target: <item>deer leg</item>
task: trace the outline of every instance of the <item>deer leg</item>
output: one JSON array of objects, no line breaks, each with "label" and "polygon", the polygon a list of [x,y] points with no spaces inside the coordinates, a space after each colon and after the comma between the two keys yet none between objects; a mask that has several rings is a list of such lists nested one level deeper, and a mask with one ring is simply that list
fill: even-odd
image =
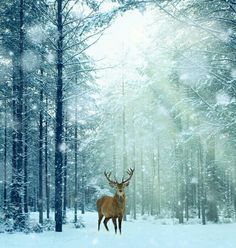
[{"label": "deer leg", "polygon": [[116,218],[112,218],[113,224],[114,224],[115,232],[116,234],[117,232],[117,223]]},{"label": "deer leg", "polygon": [[107,223],[110,219],[110,217],[106,218],[105,218],[103,222],[105,227],[108,232],[109,230],[107,224]]},{"label": "deer leg", "polygon": [[120,234],[121,234],[121,230],[122,222],[122,217],[118,217],[118,221]]},{"label": "deer leg", "polygon": [[102,214],[99,214],[98,223],[98,232],[100,230],[100,226],[103,216]]}]

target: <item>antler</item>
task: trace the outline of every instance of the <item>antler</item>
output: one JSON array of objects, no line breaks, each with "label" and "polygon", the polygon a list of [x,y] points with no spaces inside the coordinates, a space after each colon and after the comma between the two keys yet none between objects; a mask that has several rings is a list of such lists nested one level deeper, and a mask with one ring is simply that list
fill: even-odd
[{"label": "antler", "polygon": [[124,175],[122,179],[122,184],[126,183],[127,182],[132,178],[134,171],[134,169],[133,168],[129,168],[127,171],[127,173],[129,176],[125,181],[124,179]]},{"label": "antler", "polygon": [[110,179],[111,173],[110,171],[109,173],[105,171],[104,170],[104,174],[107,179],[109,182],[109,183],[113,185],[117,183],[117,181],[115,177],[115,181],[114,181]]}]

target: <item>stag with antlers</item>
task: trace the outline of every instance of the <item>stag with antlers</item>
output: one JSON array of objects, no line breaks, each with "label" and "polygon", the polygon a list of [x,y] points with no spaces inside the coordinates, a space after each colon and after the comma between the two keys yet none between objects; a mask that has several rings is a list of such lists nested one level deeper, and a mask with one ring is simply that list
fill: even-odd
[{"label": "stag with antlers", "polygon": [[133,175],[134,171],[135,170],[131,168],[127,170],[128,178],[124,180],[124,175],[121,182],[119,183],[116,179],[112,180],[111,179],[111,171],[110,173],[104,172],[104,174],[109,183],[109,185],[115,189],[116,191],[113,197],[109,196],[103,196],[102,198],[98,199],[96,203],[98,211],[98,232],[100,229],[100,225],[103,218],[104,216],[105,218],[103,222],[105,227],[108,232],[109,230],[107,224],[110,219],[112,219],[115,231],[116,234],[117,232],[117,218],[118,220],[119,230],[121,235],[121,229],[122,221],[125,209],[125,194],[124,190],[129,184],[129,182]]}]

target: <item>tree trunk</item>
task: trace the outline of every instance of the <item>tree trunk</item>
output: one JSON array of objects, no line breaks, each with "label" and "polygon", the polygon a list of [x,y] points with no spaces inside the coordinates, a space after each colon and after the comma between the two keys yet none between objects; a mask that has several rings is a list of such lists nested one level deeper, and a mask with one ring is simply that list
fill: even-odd
[{"label": "tree trunk", "polygon": [[[112,138],[112,154],[113,168],[113,172],[116,177],[117,170],[116,155],[116,143],[115,136],[113,135]],[[113,134],[116,134],[115,133],[115,130],[113,130]]]},{"label": "tree trunk", "polygon": [[13,100],[14,109],[13,110],[13,119],[17,125],[15,125],[15,133],[13,130],[13,138],[14,136],[13,145],[13,172],[12,195],[11,197],[12,201],[12,205],[14,225],[14,230],[22,230],[25,224],[24,221],[22,209],[23,199],[23,87],[24,83],[23,66],[23,52],[24,34],[23,27],[24,21],[23,10],[24,4],[23,0],[20,0],[19,7],[20,14],[19,25],[19,52],[16,56],[16,67],[14,68],[16,71],[16,77],[13,83],[13,91],[16,97],[16,101]]},{"label": "tree trunk", "polygon": [[4,166],[3,171],[4,177],[3,181],[4,185],[3,186],[3,202],[4,218],[7,218],[8,212],[7,214],[8,209],[7,192],[7,101],[5,100],[4,106],[5,104],[4,119]]},{"label": "tree trunk", "polygon": [[199,155],[200,173],[200,180],[199,185],[200,183],[201,197],[201,210],[202,224],[205,225],[206,223],[206,198],[205,181],[205,170],[204,166],[205,164],[203,160],[203,150],[202,145],[200,140],[199,142]]},{"label": "tree trunk", "polygon": [[185,217],[188,222],[189,218],[189,188],[190,184],[189,175],[189,152],[187,147],[185,145],[185,156],[184,160],[185,166],[185,197],[184,201],[185,205]]},{"label": "tree trunk", "polygon": [[[42,224],[43,224],[43,87],[41,84],[40,95],[40,104],[39,123],[39,190],[38,197],[39,197],[38,201],[39,219],[39,223]],[[41,76],[43,76],[43,71],[41,68]]]},{"label": "tree trunk", "polygon": [[155,198],[154,194],[155,196],[154,190],[155,192],[155,184],[156,170],[155,165],[156,167],[155,162],[155,157],[154,148],[151,155],[152,157],[152,173],[151,188],[151,209],[150,211],[151,215],[154,215],[155,209],[154,211],[155,207]]},{"label": "tree trunk", "polygon": [[234,164],[233,169],[233,202],[234,210],[236,213],[236,161],[234,158],[233,166]]},{"label": "tree trunk", "polygon": [[[198,216],[199,220],[201,217],[201,171],[200,156],[200,148],[198,148],[197,155],[197,176],[198,180],[197,187],[197,202]],[[199,145],[200,147],[200,144]]]},{"label": "tree trunk", "polygon": [[81,213],[84,214],[85,214],[85,155],[83,152],[82,157],[82,161],[81,176],[82,176],[81,181],[81,191],[82,195],[81,204]]},{"label": "tree trunk", "polygon": [[12,89],[12,93],[13,97],[12,102],[12,117],[13,121],[12,138],[12,175],[11,194],[11,208],[12,212],[14,211],[15,201],[15,196],[16,188],[15,190],[16,184],[17,163],[16,146],[17,145],[16,138],[16,96],[17,92],[16,89],[17,81],[16,83],[17,78],[16,77],[17,71],[17,67],[15,59],[15,57],[14,57],[12,62],[13,64],[13,72]]},{"label": "tree trunk", "polygon": [[63,77],[62,79],[63,71],[63,35],[62,12],[62,0],[57,0],[57,32],[58,36],[57,43],[57,75],[56,98],[56,117],[55,140],[55,193],[56,191],[55,198],[55,223],[56,221],[55,230],[57,232],[62,232],[62,183],[63,155],[62,151],[63,133]]},{"label": "tree trunk", "polygon": [[[46,193],[45,191],[46,199],[46,216],[48,220],[50,217],[50,194],[49,179],[48,162],[48,122],[47,113],[45,116],[45,131],[44,148],[44,153],[45,171],[45,187]],[[46,96],[46,114],[48,110],[48,100]]]},{"label": "tree trunk", "polygon": [[158,136],[157,151],[157,184],[158,182],[157,187],[157,214],[160,215],[161,213],[161,187],[160,170],[160,140]]},{"label": "tree trunk", "polygon": [[[136,203],[136,175],[137,171],[135,171],[133,177],[133,184],[132,182],[133,186],[133,218],[135,219],[137,218],[136,214],[137,216]],[[133,160],[132,158],[133,165],[134,170],[136,166],[136,134],[134,124],[132,125],[133,131]],[[133,114],[133,118],[134,120],[134,116]]]},{"label": "tree trunk", "polygon": [[77,217],[78,199],[78,129],[77,116],[78,112],[77,107],[77,100],[76,98],[75,115],[75,123],[74,146],[74,180],[74,222],[76,223],[78,219]]},{"label": "tree trunk", "polygon": [[[125,84],[123,74],[122,75],[122,92],[123,102],[122,119],[122,126],[123,142],[123,174],[124,176],[127,168],[127,155],[126,138],[126,122],[125,99]],[[125,222],[127,218],[126,211],[125,209],[123,217],[123,218]]]},{"label": "tree trunk", "polygon": [[[64,155],[64,159],[63,174],[63,222],[66,223],[66,216],[67,200],[67,155],[68,157],[67,152],[67,148]],[[65,129],[65,146],[67,146],[68,139],[67,134],[68,136],[68,127],[67,112],[66,112]]]},{"label": "tree trunk", "polygon": [[209,221],[218,222],[218,218],[217,199],[217,183],[216,185],[217,179],[216,171],[215,158],[215,137],[211,136],[207,142],[206,164],[207,166],[207,173],[209,176],[208,184],[209,184],[208,200],[207,202],[208,208],[208,212],[207,216]]},{"label": "tree trunk", "polygon": [[184,186],[184,168],[182,158],[183,160],[183,152],[182,148],[180,144],[179,143],[177,148],[176,146],[176,159],[178,162],[177,175],[178,181],[177,179],[178,187],[178,191],[177,204],[178,202],[177,209],[177,215],[180,224],[184,223],[184,191],[185,193]]},{"label": "tree trunk", "polygon": [[28,109],[27,102],[26,91],[26,87],[25,85],[24,98],[25,98],[24,101],[24,212],[27,213],[28,213],[28,112],[27,114]]},{"label": "tree trunk", "polygon": [[141,147],[141,215],[144,215],[144,205],[145,201],[144,190],[144,172],[143,157],[143,150]]}]

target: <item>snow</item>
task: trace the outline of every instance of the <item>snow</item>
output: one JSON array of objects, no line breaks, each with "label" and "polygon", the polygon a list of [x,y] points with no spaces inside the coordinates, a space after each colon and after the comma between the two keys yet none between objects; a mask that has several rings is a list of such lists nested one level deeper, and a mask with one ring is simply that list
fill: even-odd
[{"label": "snow", "polygon": [[184,81],[184,83],[192,85],[196,85],[200,83],[199,79],[204,79],[208,78],[208,63],[206,58],[197,53],[194,53],[190,55],[186,55],[178,60],[179,66],[178,72],[180,79],[180,80]]},{"label": "snow", "polygon": [[66,143],[64,142],[62,142],[59,147],[59,150],[62,152],[66,152],[67,148]]},{"label": "snow", "polygon": [[235,232],[236,228],[236,224],[209,224],[205,226],[198,224],[188,224],[181,225],[177,224],[173,224],[173,221],[168,222],[153,219],[148,217],[134,221],[123,222],[122,235],[119,234],[115,235],[112,223],[110,220],[108,224],[110,232],[106,231],[102,224],[100,233],[97,230],[97,213],[86,213],[83,217],[86,227],[81,229],[75,229],[72,222],[63,226],[63,232],[61,233],[50,231],[38,234],[24,234],[20,233],[10,234],[0,234],[0,248],[18,248],[21,244],[25,248],[65,248],[76,248],[74,247],[87,248],[93,247],[100,248],[108,247],[117,248],[134,248],[205,248],[231,248],[235,247],[236,241],[236,237]]},{"label": "snow", "polygon": [[191,179],[191,183],[194,184],[198,184],[198,178],[194,177]]},{"label": "snow", "polygon": [[55,55],[51,52],[49,52],[46,56],[48,62],[51,63],[55,62]]},{"label": "snow", "polygon": [[54,130],[49,130],[48,134],[50,137],[54,136]]},{"label": "snow", "polygon": [[219,34],[219,38],[224,42],[230,42],[231,38],[233,32],[232,29],[227,29],[229,30],[223,31]]},{"label": "snow", "polygon": [[28,50],[24,52],[23,57],[23,67],[25,71],[30,72],[35,70],[39,65],[39,60],[37,55],[31,50]]},{"label": "snow", "polygon": [[43,31],[43,27],[42,29],[41,25],[37,25],[33,26],[28,29],[27,34],[32,42],[35,44],[40,44],[44,41],[45,37],[45,35]]},{"label": "snow", "polygon": [[233,79],[236,79],[236,69],[235,68],[231,70],[231,75]]},{"label": "snow", "polygon": [[224,92],[221,91],[216,94],[216,99],[217,105],[227,105],[231,103],[232,102],[230,96]]}]

